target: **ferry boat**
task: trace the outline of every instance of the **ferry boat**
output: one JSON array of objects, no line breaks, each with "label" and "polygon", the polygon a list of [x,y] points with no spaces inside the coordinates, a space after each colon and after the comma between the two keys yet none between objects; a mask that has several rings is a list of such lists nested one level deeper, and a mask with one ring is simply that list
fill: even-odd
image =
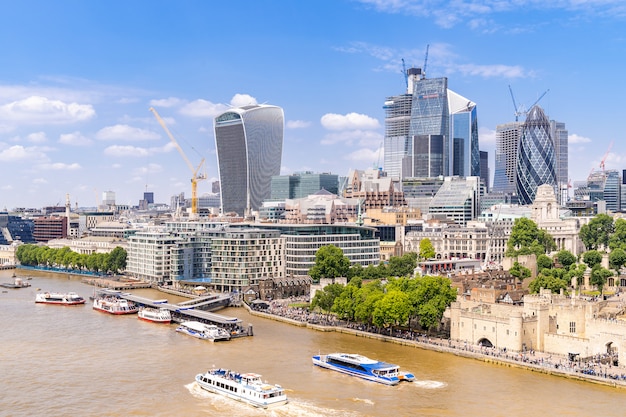
[{"label": "ferry boat", "polygon": [[96,297],[93,302],[93,309],[99,311],[115,315],[132,314],[139,312],[139,305],[132,301],[117,297],[113,296],[106,296],[102,297]]},{"label": "ferry boat", "polygon": [[0,286],[6,288],[14,288],[12,289],[29,287],[32,285],[27,281],[22,280],[22,278],[13,276],[14,280],[13,283],[1,283]]},{"label": "ferry boat", "polygon": [[36,294],[35,302],[38,303],[49,304],[70,305],[74,305],[85,304],[86,300],[84,298],[73,292],[64,293],[50,292]]},{"label": "ferry boat", "polygon": [[399,366],[375,360],[358,354],[337,353],[325,354],[316,355],[312,357],[313,364],[324,368],[333,370],[353,376],[356,376],[371,381],[382,383],[388,385],[395,385],[402,381],[414,381],[415,377],[411,373],[400,371]]},{"label": "ferry boat", "polygon": [[254,373],[248,373],[242,374],[225,369],[212,369],[205,373],[196,375],[195,379],[198,385],[203,389],[210,392],[220,394],[225,396],[251,405],[260,408],[267,408],[276,407],[287,403],[288,399],[283,388],[279,384],[272,385],[262,381],[261,375]]},{"label": "ferry boat", "polygon": [[215,341],[230,340],[230,332],[215,325],[202,323],[197,321],[187,321],[181,323],[176,329],[176,331],[204,340]]},{"label": "ferry boat", "polygon": [[151,322],[158,323],[164,323],[168,324],[171,323],[171,313],[168,309],[162,308],[142,307],[138,312],[138,319]]}]

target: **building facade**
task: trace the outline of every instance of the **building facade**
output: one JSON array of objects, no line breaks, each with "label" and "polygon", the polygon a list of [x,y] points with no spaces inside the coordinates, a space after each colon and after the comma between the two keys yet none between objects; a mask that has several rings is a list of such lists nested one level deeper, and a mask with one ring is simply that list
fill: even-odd
[{"label": "building facade", "polygon": [[270,197],[272,176],[279,175],[281,165],[284,127],[284,116],[282,108],[269,105],[252,105],[228,110],[214,118],[214,125],[221,195],[221,213],[235,213],[242,216],[258,210],[264,200]]},{"label": "building facade", "polygon": [[516,190],[520,200],[520,204],[530,204],[534,201],[537,189],[540,185],[547,184],[556,189],[557,184],[556,169],[556,160],[553,141],[550,135],[550,124],[541,107],[535,105],[530,110],[522,129],[516,167]]},{"label": "building facade", "polygon": [[507,194],[511,194],[516,193],[516,186],[515,184],[518,147],[523,123],[518,121],[510,123],[502,124],[496,126],[496,139],[494,180],[492,191]]}]

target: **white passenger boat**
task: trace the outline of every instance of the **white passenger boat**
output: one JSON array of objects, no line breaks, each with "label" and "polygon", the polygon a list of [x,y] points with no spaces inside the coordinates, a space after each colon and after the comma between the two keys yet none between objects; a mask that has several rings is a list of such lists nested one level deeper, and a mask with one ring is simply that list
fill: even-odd
[{"label": "white passenger boat", "polygon": [[348,375],[355,376],[371,381],[382,383],[388,385],[395,385],[402,381],[414,381],[415,377],[411,373],[400,371],[399,366],[379,361],[357,354],[334,353],[323,355],[316,355],[312,357],[313,364],[328,369],[334,370]]},{"label": "white passenger boat", "polygon": [[157,323],[164,323],[169,324],[171,321],[171,313],[168,309],[162,308],[143,307],[139,309],[138,314],[138,318],[141,320]]},{"label": "white passenger boat", "polygon": [[119,297],[113,296],[104,296],[95,298],[93,302],[93,309],[99,311],[115,315],[132,314],[139,312],[139,305],[132,301],[127,300]]},{"label": "white passenger boat", "polygon": [[261,375],[253,373],[248,373],[242,374],[225,369],[212,369],[203,374],[196,375],[196,381],[201,388],[210,392],[220,394],[232,399],[238,400],[259,408],[267,408],[279,406],[287,403],[288,399],[283,388],[279,385],[272,385],[262,381]]},{"label": "white passenger boat", "polygon": [[220,328],[216,325],[208,324],[196,321],[187,321],[181,323],[176,329],[177,332],[181,332],[200,339],[212,341],[230,340],[230,333],[224,329]]},{"label": "white passenger boat", "polygon": [[73,292],[64,293],[50,292],[36,294],[35,302],[38,303],[48,304],[69,305],[74,305],[85,304],[86,300],[84,298]]}]

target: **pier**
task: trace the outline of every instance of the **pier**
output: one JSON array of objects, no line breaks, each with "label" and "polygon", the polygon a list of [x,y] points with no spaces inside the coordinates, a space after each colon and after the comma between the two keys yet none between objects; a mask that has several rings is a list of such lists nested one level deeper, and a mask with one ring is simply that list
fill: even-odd
[{"label": "pier", "polygon": [[209,311],[229,306],[230,300],[230,296],[226,294],[220,294],[197,298],[177,304],[171,304],[165,300],[155,300],[111,289],[103,289],[98,291],[99,294],[115,296],[131,301],[143,306],[157,308],[163,308],[169,310],[171,314],[173,322],[180,323],[186,321],[197,321],[209,324],[214,324],[229,331],[232,338],[247,336],[252,336],[252,328],[245,329],[241,319],[222,315]]}]

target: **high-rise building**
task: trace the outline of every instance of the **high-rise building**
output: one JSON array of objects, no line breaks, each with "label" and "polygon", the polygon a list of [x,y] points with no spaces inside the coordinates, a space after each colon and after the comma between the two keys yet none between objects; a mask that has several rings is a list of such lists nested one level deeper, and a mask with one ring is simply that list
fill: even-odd
[{"label": "high-rise building", "polygon": [[515,122],[503,124],[496,126],[495,170],[493,187],[492,191],[507,194],[514,194],[516,191],[516,176],[517,154],[523,122]]},{"label": "high-rise building", "polygon": [[568,157],[568,132],[565,126],[565,123],[557,122],[551,119],[550,124],[550,134],[554,144],[556,164],[557,187],[558,193],[556,194],[557,198],[557,202],[561,205],[565,205],[568,199],[569,188]]},{"label": "high-rise building", "polygon": [[485,192],[488,193],[490,184],[490,176],[488,156],[488,151],[480,151],[480,178],[483,183],[485,188]]},{"label": "high-rise building", "polygon": [[106,191],[102,193],[102,205],[107,206],[115,206],[116,202],[116,196],[114,191]]},{"label": "high-rise building", "polygon": [[251,105],[230,109],[214,118],[214,125],[221,195],[221,213],[234,212],[241,216],[248,214],[253,210],[258,210],[264,200],[270,197],[272,176],[279,175],[282,156],[284,121],[284,114],[282,108],[269,105]]},{"label": "high-rise building", "polygon": [[520,200],[520,204],[532,204],[539,186],[545,184],[551,185],[555,189],[557,184],[554,144],[550,136],[550,122],[540,106],[536,105],[531,108],[523,125],[520,139],[516,169],[516,187]]},{"label": "high-rise building", "polygon": [[[384,170],[390,177],[403,179],[416,176],[416,171],[421,175],[445,175],[476,176],[480,175],[480,159],[478,143],[478,129],[475,103],[448,89],[448,81],[446,77],[426,79],[419,68],[412,68],[407,71],[407,93],[387,98],[383,107],[385,111]],[[439,146],[432,148],[437,154],[425,158],[424,149],[430,146],[441,137],[441,150]],[[435,170],[438,174],[425,174],[427,166],[429,171]],[[417,144],[421,149],[414,149]]]},{"label": "high-rise building", "polygon": [[412,137],[412,149],[409,157],[404,159],[403,166],[403,178],[433,178],[444,175],[444,146],[445,136],[441,135],[416,135]]},{"label": "high-rise building", "polygon": [[301,172],[303,173],[295,173],[291,175],[285,175],[273,176],[271,180],[271,191],[270,200],[275,201],[283,201],[287,199],[294,199],[303,198],[316,193],[323,189],[333,194],[338,195],[338,175],[326,173]]}]

